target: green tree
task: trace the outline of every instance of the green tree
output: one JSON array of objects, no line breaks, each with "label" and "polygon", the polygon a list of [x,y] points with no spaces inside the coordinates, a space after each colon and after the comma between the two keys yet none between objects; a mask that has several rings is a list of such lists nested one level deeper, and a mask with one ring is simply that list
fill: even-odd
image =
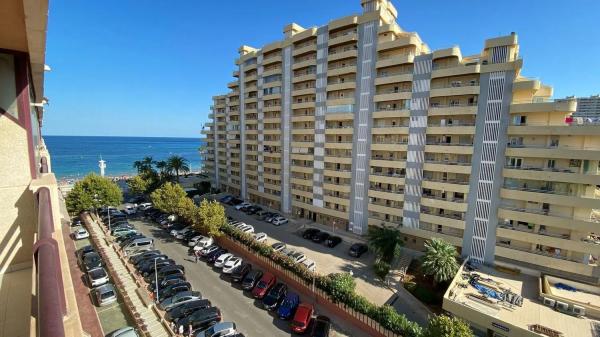
[{"label": "green tree", "polygon": [[377,259],[374,264],[373,266],[375,275],[383,282],[385,282],[386,278],[390,271],[390,264],[385,261],[381,259]]},{"label": "green tree", "polygon": [[474,336],[468,324],[460,318],[447,316],[448,315],[437,315],[429,318],[428,326],[424,330],[421,337],[470,337]]},{"label": "green tree", "polygon": [[152,158],[153,157],[147,156],[142,159],[143,160],[136,161],[133,163],[133,167],[137,169],[138,173],[143,174],[153,170],[152,166],[154,162]]},{"label": "green tree", "polygon": [[167,167],[168,167],[170,171],[174,171],[176,175],[177,180],[179,183],[179,176],[180,172],[185,173],[189,172],[190,170],[188,161],[184,158],[180,156],[176,155],[172,155],[174,156],[170,156],[167,160]]},{"label": "green tree", "polygon": [[187,224],[197,226],[200,222],[199,213],[199,209],[190,198],[186,197],[180,199],[177,208],[176,214],[178,214]]},{"label": "green tree", "polygon": [[101,177],[95,174],[90,174],[83,179],[77,182],[69,193],[66,198],[67,210],[73,214],[77,214],[85,210],[89,210],[93,208],[98,208],[105,205],[116,206],[122,203],[123,199],[122,191],[117,184],[108,178]]},{"label": "green tree", "polygon": [[224,207],[220,203],[216,201],[209,201],[205,198],[201,203],[198,209],[198,217],[199,219],[198,226],[200,230],[209,235],[217,237],[221,235],[221,228],[227,224],[227,218]]},{"label": "green tree", "polygon": [[182,198],[187,198],[186,194],[182,187],[178,184],[170,183],[169,182],[164,184],[159,188],[152,192],[150,196],[154,206],[155,207],[165,212],[178,214],[180,207]]},{"label": "green tree", "polygon": [[439,283],[444,282],[452,279],[458,271],[459,266],[457,260],[457,252],[455,247],[441,239],[433,238],[432,240],[425,242],[426,251],[423,257],[421,267],[425,275],[433,276],[434,282]]},{"label": "green tree", "polygon": [[382,227],[369,227],[368,238],[368,244],[379,256],[382,260],[388,263],[391,263],[394,257],[399,256],[403,242],[401,238],[401,234],[396,228]]},{"label": "green tree", "polygon": [[136,175],[128,180],[127,184],[131,193],[136,194],[143,194],[147,193],[148,190],[151,185],[151,183],[150,179],[145,178],[140,175]]},{"label": "green tree", "polygon": [[353,276],[348,273],[335,273],[327,276],[326,287],[332,298],[336,301],[341,302],[345,302],[350,299],[354,294],[356,284]]}]

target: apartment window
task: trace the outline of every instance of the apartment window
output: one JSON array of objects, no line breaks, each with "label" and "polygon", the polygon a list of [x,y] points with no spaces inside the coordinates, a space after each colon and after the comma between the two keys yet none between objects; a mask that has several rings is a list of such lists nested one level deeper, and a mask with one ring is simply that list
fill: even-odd
[{"label": "apartment window", "polygon": [[522,158],[516,158],[513,157],[509,158],[509,166],[512,167],[520,168],[522,165]]},{"label": "apartment window", "polygon": [[514,116],[513,117],[513,125],[525,125],[526,123],[527,118],[526,116],[516,115]]},{"label": "apartment window", "polygon": [[0,53],[0,110],[2,113],[6,112],[15,118],[18,118],[17,100],[15,78],[15,64],[13,55],[5,54]]},{"label": "apartment window", "polygon": [[555,168],[555,160],[553,159],[549,159],[547,162],[547,167],[550,168]]}]

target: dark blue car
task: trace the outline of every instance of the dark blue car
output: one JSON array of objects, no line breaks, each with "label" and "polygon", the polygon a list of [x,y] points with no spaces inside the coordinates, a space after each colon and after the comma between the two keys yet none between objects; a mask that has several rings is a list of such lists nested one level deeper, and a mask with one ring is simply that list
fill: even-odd
[{"label": "dark blue car", "polygon": [[287,295],[278,309],[277,314],[280,318],[286,320],[292,318],[300,302],[298,294],[289,291]]}]

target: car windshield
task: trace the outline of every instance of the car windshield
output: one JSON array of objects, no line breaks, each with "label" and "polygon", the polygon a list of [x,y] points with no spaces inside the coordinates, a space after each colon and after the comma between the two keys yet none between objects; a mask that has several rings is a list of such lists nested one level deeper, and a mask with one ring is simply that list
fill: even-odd
[{"label": "car windshield", "polygon": [[257,287],[262,289],[266,288],[267,284],[267,283],[261,280],[258,284]]},{"label": "car windshield", "polygon": [[90,275],[93,279],[100,278],[106,276],[106,271],[105,273],[104,269],[95,269],[91,271],[90,270]]},{"label": "car windshield", "polygon": [[293,320],[292,325],[299,327],[303,327],[306,325],[302,322],[296,321],[294,321]]},{"label": "car windshield", "polygon": [[101,293],[101,299],[105,299],[110,298],[116,295],[115,294],[111,289],[110,291],[108,291]]}]

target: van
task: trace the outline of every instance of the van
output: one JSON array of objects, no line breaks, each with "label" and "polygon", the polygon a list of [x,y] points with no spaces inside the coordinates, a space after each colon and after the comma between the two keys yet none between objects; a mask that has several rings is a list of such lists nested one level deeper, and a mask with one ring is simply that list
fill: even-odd
[{"label": "van", "polygon": [[154,249],[153,239],[149,238],[139,238],[132,241],[126,245],[124,246],[123,250],[126,255],[141,251],[146,251]]}]

